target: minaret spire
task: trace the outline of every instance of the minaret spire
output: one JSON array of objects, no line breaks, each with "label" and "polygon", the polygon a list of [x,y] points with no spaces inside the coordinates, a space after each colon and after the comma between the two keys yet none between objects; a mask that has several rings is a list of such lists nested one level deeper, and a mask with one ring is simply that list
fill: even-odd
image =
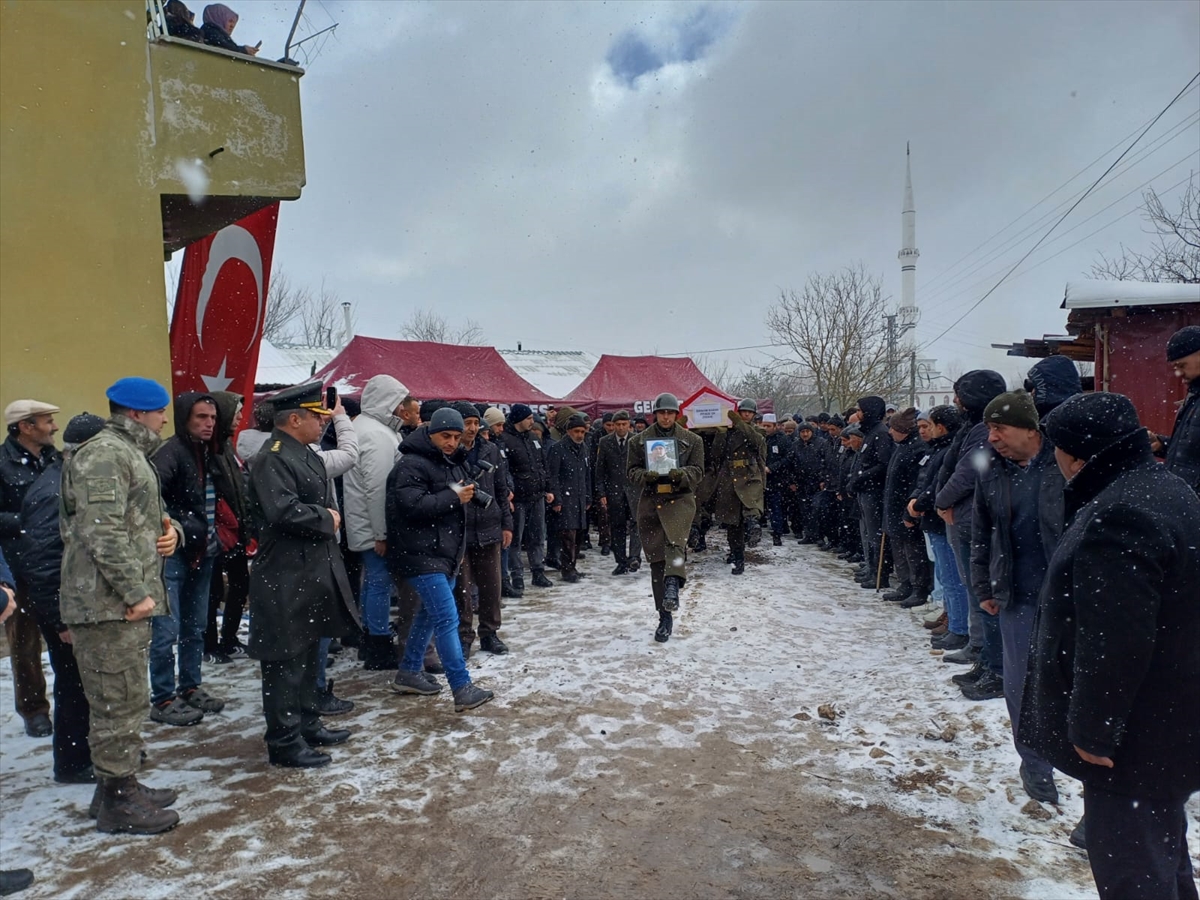
[{"label": "minaret spire", "polygon": [[902,247],[898,255],[901,265],[902,282],[901,289],[901,307],[910,321],[916,321],[916,308],[915,285],[916,263],[919,256],[915,238],[915,205],[913,197],[911,170],[911,145],[906,142],[906,174],[902,214]]}]

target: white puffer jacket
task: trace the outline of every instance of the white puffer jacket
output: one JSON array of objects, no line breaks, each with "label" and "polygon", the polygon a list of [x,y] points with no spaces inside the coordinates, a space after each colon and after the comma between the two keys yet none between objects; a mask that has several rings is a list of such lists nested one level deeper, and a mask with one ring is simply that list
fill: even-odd
[{"label": "white puffer jacket", "polygon": [[364,387],[361,399],[361,414],[354,419],[353,426],[358,438],[359,452],[357,464],[345,474],[343,482],[348,549],[359,552],[373,549],[375,542],[386,540],[387,531],[385,515],[387,479],[398,457],[401,421],[393,413],[408,395],[408,389],[393,376],[382,374],[371,378]]}]

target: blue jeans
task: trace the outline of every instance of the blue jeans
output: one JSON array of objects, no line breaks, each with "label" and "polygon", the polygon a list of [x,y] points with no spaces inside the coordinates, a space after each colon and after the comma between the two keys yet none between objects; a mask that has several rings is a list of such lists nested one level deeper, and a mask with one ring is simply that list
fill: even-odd
[{"label": "blue jeans", "polygon": [[1004,693],[1009,714],[1015,748],[1031,773],[1037,777],[1050,777],[1054,768],[1032,748],[1017,740],[1026,672],[1032,639],[1032,630],[1037,608],[1037,596],[1016,596],[1006,609],[1002,609],[997,617],[1002,640]]},{"label": "blue jeans", "polygon": [[[171,614],[152,617],[149,663],[152,703],[158,704],[201,685],[201,668],[211,580],[214,560],[207,557],[198,568],[191,568],[179,553],[165,560],[165,576]],[[178,682],[176,678],[176,645],[178,645]]]},{"label": "blue jeans", "polygon": [[390,635],[390,605],[392,582],[385,560],[371,548],[361,554],[363,574],[363,580],[360,595],[363,623],[370,635]]},{"label": "blue jeans", "polygon": [[968,632],[969,600],[967,590],[961,579],[950,543],[946,535],[931,532],[926,534],[934,555],[935,572],[943,593],[943,602],[947,615],[947,629],[952,633],[965,636]]},{"label": "blue jeans", "polygon": [[471,679],[465,667],[462,655],[462,644],[458,635],[459,620],[457,606],[453,592],[455,580],[443,574],[427,574],[405,579],[420,597],[420,605],[413,619],[400,669],[410,672],[417,672],[423,669],[425,651],[432,635],[450,687],[454,691],[470,683]]}]

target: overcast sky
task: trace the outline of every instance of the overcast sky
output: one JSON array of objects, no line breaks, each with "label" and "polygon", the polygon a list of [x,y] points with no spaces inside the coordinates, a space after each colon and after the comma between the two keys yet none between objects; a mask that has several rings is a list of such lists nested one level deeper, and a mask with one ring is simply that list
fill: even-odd
[{"label": "overcast sky", "polygon": [[[862,260],[897,301],[905,142],[911,141],[917,215],[919,340],[928,341],[985,292],[1053,220],[1004,249],[1004,242],[1096,178],[1128,142],[1200,69],[1200,4],[1193,2],[779,2],[361,3],[309,2],[301,34],[339,22],[301,80],[308,184],[300,201],[283,205],[275,256],[296,282],[326,285],[356,305],[359,333],[392,338],[414,307],[434,308],[450,320],[476,319],[496,346],[620,353],[703,351],[767,343],[764,314],[782,288],[800,288],[808,274]],[[1200,168],[1200,91],[1192,89],[1137,146],[1129,170],[1088,198],[1023,270],[928,352],[943,362],[1015,368],[986,345],[1063,330],[1063,285],[1082,276],[1099,251],[1149,243],[1136,213],[1086,237],[1139,205],[1143,181],[1165,191]],[[237,35],[278,58],[296,4],[242,0]],[[1040,208],[947,274],[946,270],[1100,156],[1100,160]],[[717,354],[736,363],[757,358],[751,350]]]}]

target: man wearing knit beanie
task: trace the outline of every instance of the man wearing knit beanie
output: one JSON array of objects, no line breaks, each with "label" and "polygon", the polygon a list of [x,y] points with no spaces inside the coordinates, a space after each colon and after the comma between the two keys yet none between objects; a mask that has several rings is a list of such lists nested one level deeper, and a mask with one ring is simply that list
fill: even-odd
[{"label": "man wearing knit beanie", "polygon": [[[1025,792],[1037,802],[1058,803],[1052,767],[1040,754],[1017,739],[1032,630],[1047,564],[1062,531],[1062,478],[1055,463],[1054,448],[1038,429],[1038,417],[1032,395],[1023,390],[998,394],[983,410],[989,442],[997,454],[980,477],[975,492],[971,568],[972,588],[986,614],[998,616],[1003,662],[1000,686],[1007,704],[1015,746],[1022,761],[1019,772]],[[981,681],[964,689],[965,697],[985,688]]]},{"label": "man wearing knit beanie", "polygon": [[1188,395],[1178,410],[1172,434],[1168,440],[1152,434],[1152,447],[1157,454],[1165,457],[1166,467],[1187,482],[1200,495],[1200,325],[1188,325],[1176,332],[1167,343],[1167,359],[1176,374],[1188,384]]},{"label": "man wearing knit beanie", "polygon": [[1065,493],[1069,525],[1049,563],[1033,639],[1019,737],[1061,771],[1083,782],[1088,857],[1100,897],[1196,897],[1186,834],[1185,802],[1200,786],[1200,657],[1195,650],[1200,618],[1196,587],[1200,582],[1200,501],[1179,478],[1153,460],[1147,436],[1128,397],[1098,393],[1074,396],[1049,415],[1043,424],[1069,483]]}]

